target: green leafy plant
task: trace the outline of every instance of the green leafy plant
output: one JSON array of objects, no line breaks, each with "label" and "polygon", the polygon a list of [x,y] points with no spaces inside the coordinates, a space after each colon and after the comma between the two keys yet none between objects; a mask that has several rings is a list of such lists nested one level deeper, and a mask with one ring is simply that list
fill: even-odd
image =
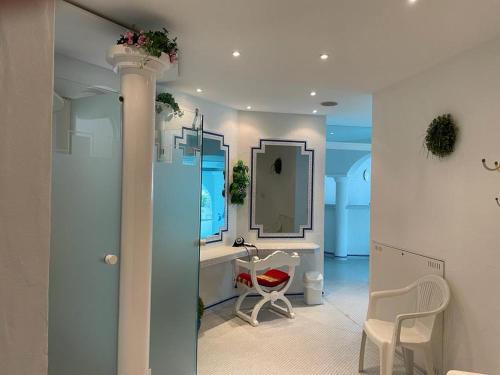
[{"label": "green leafy plant", "polygon": [[149,31],[144,34],[148,40],[145,46],[145,50],[148,54],[156,57],[160,57],[161,53],[165,53],[169,55],[171,62],[177,61],[177,54],[178,50],[177,43],[177,38],[170,39],[168,35],[169,33],[167,29],[164,28],[160,31]]},{"label": "green leafy plant", "polygon": [[442,158],[451,154],[454,150],[458,132],[458,128],[455,123],[450,113],[439,116],[432,121],[427,130],[425,141],[425,145],[428,151],[434,155]]},{"label": "green leafy plant", "polygon": [[[172,108],[174,117],[182,117],[184,113],[183,112],[180,108],[178,104],[172,94],[168,93],[161,93],[157,95],[156,100],[158,102],[163,103],[168,105]],[[156,107],[156,111],[159,115],[163,110],[163,106],[157,104]]]},{"label": "green leafy plant", "polygon": [[146,54],[156,57],[160,57],[162,53],[168,54],[171,64],[177,61],[178,46],[177,45],[177,38],[170,39],[168,35],[169,33],[167,29],[164,28],[159,31],[150,31],[146,32],[142,31],[128,31],[120,35],[120,37],[117,41],[117,44],[122,45],[120,44],[142,48]]},{"label": "green leafy plant", "polygon": [[244,200],[247,195],[247,189],[250,183],[249,170],[248,166],[246,166],[242,160],[239,160],[233,168],[233,181],[230,186],[229,190],[231,195],[231,203],[240,205],[244,204]]}]

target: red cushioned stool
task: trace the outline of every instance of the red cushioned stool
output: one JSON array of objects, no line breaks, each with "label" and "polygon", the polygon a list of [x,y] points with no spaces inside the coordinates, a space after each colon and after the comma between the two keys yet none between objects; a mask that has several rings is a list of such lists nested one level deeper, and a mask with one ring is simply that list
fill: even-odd
[{"label": "red cushioned stool", "polygon": [[[293,279],[295,269],[300,263],[300,259],[297,253],[290,255],[282,251],[276,251],[262,260],[257,257],[253,257],[251,261],[236,260],[236,265],[249,271],[239,273],[236,279],[237,283],[242,287],[243,292],[237,300],[235,309],[238,316],[255,327],[259,324],[257,317],[260,310],[266,302],[271,302],[270,308],[290,318],[295,317],[291,303],[285,295]],[[251,316],[241,311],[241,305],[244,299],[252,292],[257,292],[263,297],[253,308]],[[287,307],[285,309],[275,303],[279,300],[283,301]],[[276,268],[278,267],[288,267],[288,273]],[[268,270],[262,273],[257,274],[258,271]]]}]

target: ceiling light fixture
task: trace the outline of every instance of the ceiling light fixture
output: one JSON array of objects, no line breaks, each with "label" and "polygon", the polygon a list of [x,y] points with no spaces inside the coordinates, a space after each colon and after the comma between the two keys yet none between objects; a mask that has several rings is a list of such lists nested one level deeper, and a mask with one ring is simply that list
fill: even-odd
[{"label": "ceiling light fixture", "polygon": [[321,54],[320,57],[321,60],[327,60],[329,57],[329,55],[327,54]]},{"label": "ceiling light fixture", "polygon": [[408,0],[409,5],[410,4],[414,4],[417,3],[418,0]]},{"label": "ceiling light fixture", "polygon": [[233,50],[233,54],[232,52],[233,57],[239,57],[240,56],[240,52],[236,50],[234,52]]},{"label": "ceiling light fixture", "polygon": [[315,91],[311,91],[310,94],[312,96],[316,96],[316,92]]},{"label": "ceiling light fixture", "polygon": [[317,112],[316,108],[315,110],[312,111],[313,114],[316,114]]},{"label": "ceiling light fixture", "polygon": [[330,132],[330,135],[333,135],[334,133],[335,132]]},{"label": "ceiling light fixture", "polygon": [[197,93],[201,93],[204,91],[200,88],[197,88],[196,91]]},{"label": "ceiling light fixture", "polygon": [[246,108],[247,110],[251,110],[253,108],[251,106],[247,106]]},{"label": "ceiling light fixture", "polygon": [[338,105],[338,103],[334,101],[327,101],[319,103],[323,106],[328,107],[333,107]]}]

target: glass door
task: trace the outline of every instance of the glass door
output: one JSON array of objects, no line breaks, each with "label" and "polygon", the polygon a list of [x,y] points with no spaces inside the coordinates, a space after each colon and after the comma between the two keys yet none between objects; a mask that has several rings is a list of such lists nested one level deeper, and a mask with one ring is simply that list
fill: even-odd
[{"label": "glass door", "polygon": [[197,325],[200,215],[201,172],[202,118],[198,112],[185,111],[184,116],[180,118],[173,118],[161,113],[157,116],[157,157],[154,167],[154,207],[151,318],[150,364],[152,374],[196,374]]},{"label": "glass door", "polygon": [[115,375],[117,363],[117,344],[120,230],[121,207],[121,105],[118,94],[108,92],[91,95],[74,82],[56,79],[56,90],[79,94],[72,98],[55,95],[53,153],[51,244],[49,308],[49,375]]}]

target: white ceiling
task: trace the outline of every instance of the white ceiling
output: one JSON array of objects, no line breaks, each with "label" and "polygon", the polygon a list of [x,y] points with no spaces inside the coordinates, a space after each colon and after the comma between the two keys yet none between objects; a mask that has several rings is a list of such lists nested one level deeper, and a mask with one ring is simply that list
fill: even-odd
[{"label": "white ceiling", "polygon": [[[366,126],[371,126],[371,93],[388,86],[475,45],[493,38],[500,33],[500,0],[419,0],[411,6],[407,0],[198,0],[77,0],[78,4],[126,24],[134,24],[150,30],[165,26],[178,37],[181,51],[180,76],[172,85],[183,91],[239,109],[251,105],[254,110],[295,113],[309,113],[318,108],[318,113],[328,115],[328,124]],[[318,103],[324,100],[339,101],[339,106],[328,110],[321,108]],[[323,61],[318,57],[323,51],[330,55],[329,60]],[[242,55],[236,59],[231,55],[236,48]],[[205,89],[201,95],[195,92],[197,86]],[[314,98],[308,94],[311,90],[318,92]]]}]

